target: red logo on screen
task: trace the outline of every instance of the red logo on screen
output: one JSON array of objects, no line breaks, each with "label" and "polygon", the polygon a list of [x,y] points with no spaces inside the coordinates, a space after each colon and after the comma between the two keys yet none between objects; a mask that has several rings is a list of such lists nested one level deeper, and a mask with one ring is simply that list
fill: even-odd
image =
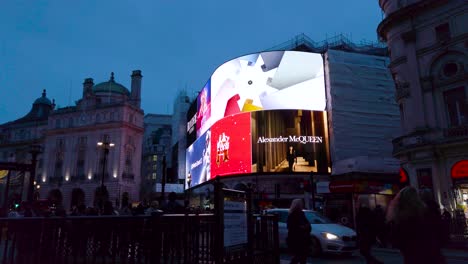
[{"label": "red logo on screen", "polygon": [[229,159],[229,153],[228,155],[229,149],[229,141],[230,137],[228,136],[223,132],[219,137],[217,144],[217,153],[216,162],[218,166],[219,166],[221,162],[227,162]]}]

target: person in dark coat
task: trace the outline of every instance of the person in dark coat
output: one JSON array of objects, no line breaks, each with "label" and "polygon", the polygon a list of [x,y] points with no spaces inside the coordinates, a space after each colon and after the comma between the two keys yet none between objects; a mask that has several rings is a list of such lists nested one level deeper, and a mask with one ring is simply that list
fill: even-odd
[{"label": "person in dark coat", "polygon": [[400,250],[405,264],[417,264],[421,263],[430,264],[438,264],[443,263],[440,255],[440,251],[435,250],[433,238],[436,236],[432,235],[434,231],[428,221],[428,211],[423,201],[421,200],[417,191],[414,187],[409,186],[402,189],[391,203],[387,217],[388,222],[393,223],[391,235],[393,245]]},{"label": "person in dark coat", "polygon": [[361,205],[358,212],[356,217],[357,231],[359,247],[361,255],[365,257],[367,263],[383,263],[375,258],[371,253],[371,246],[375,243],[376,237],[376,219],[372,211],[367,206]]},{"label": "person in dark coat", "polygon": [[443,236],[442,247],[447,246],[448,242],[449,244],[450,236],[450,228],[452,220],[452,217],[450,213],[447,209],[444,209],[442,216],[443,232]]},{"label": "person in dark coat", "polygon": [[426,204],[426,209],[424,215],[424,220],[425,227],[428,233],[426,234],[427,238],[427,242],[432,255],[436,258],[440,258],[441,262],[445,262],[441,249],[443,245],[445,238],[444,231],[444,227],[441,214],[440,205],[434,200],[434,196],[431,190],[423,190],[420,194],[421,199]]},{"label": "person in dark coat", "polygon": [[375,225],[376,237],[379,241],[382,247],[386,247],[387,243],[387,229],[385,221],[385,213],[381,205],[377,205],[374,209],[373,213],[375,220]]},{"label": "person in dark coat", "polygon": [[307,219],[303,211],[303,203],[301,199],[294,199],[291,204],[287,220],[288,235],[287,240],[287,244],[290,251],[293,256],[290,263],[293,264],[298,263],[305,264],[307,260],[307,257],[310,245],[311,234],[311,224]]},{"label": "person in dark coat", "polygon": [[175,214],[184,213],[184,207],[176,201],[177,197],[177,195],[175,192],[171,192],[168,196],[169,201],[168,202],[163,208],[164,213]]}]

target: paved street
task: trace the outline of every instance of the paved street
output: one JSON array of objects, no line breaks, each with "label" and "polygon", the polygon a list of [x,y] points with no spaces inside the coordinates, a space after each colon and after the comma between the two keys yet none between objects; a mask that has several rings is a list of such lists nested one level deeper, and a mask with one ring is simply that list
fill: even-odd
[{"label": "paved street", "polygon": [[[319,258],[309,258],[307,263],[311,263],[316,264],[316,263],[323,264],[350,264],[365,263],[365,259],[358,254],[356,254],[350,257],[346,257],[327,255],[329,256],[323,256]],[[387,251],[375,250],[374,254],[377,258],[387,264],[394,264],[404,263],[400,254],[393,251]],[[447,259],[447,264],[457,264],[468,263],[468,252],[464,252],[456,254],[456,253],[450,255]],[[281,254],[281,264],[285,264],[289,263],[290,257],[286,254]]]}]

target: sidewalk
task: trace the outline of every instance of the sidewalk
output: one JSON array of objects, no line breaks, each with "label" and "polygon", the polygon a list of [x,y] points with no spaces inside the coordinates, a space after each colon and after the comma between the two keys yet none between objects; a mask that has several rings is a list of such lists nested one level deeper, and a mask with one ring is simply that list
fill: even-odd
[{"label": "sidewalk", "polygon": [[[464,260],[468,261],[468,248],[463,249],[445,248],[447,249],[442,249],[442,251],[446,258],[451,259]],[[382,252],[396,254],[400,254],[400,252],[398,249],[386,248],[380,248],[374,247],[372,250],[376,252]]]}]

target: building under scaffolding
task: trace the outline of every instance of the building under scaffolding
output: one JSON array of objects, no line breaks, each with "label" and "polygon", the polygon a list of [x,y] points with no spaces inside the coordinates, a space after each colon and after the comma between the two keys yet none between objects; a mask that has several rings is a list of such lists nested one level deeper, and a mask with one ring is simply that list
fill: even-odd
[{"label": "building under scaffolding", "polygon": [[[265,51],[301,51],[321,54],[324,62],[323,67],[326,95],[326,110],[328,118],[328,133],[330,140],[331,173],[325,174],[308,172],[282,173],[254,173],[220,177],[226,188],[244,190],[251,188],[254,192],[255,207],[260,210],[266,207],[287,207],[293,198],[303,197],[308,208],[321,209],[334,220],[352,226],[357,208],[364,203],[371,208],[379,204],[385,208],[392,196],[398,189],[399,162],[392,157],[392,139],[399,133],[400,127],[399,110],[394,98],[394,84],[387,66],[389,62],[387,49],[383,43],[362,42],[357,45],[342,35],[317,42],[302,34]],[[206,207],[211,191],[210,182],[188,190],[200,205]]]}]

